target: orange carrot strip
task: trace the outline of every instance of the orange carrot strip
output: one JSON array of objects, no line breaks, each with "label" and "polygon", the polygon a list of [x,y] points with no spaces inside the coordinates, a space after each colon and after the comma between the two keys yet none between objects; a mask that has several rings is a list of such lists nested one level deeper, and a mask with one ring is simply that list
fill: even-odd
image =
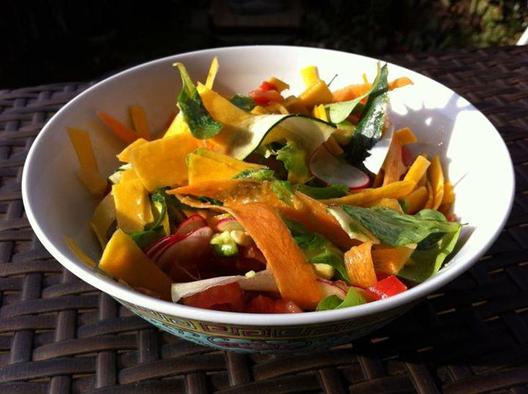
[{"label": "orange carrot strip", "polygon": [[147,140],[151,139],[150,138],[150,131],[147,120],[146,115],[144,108],[138,105],[131,105],[129,109],[130,116],[135,130],[138,136]]},{"label": "orange carrot strip", "polygon": [[405,77],[402,77],[398,78],[389,83],[389,90],[394,90],[394,89],[403,87],[408,85],[412,85],[414,83],[409,78]]},{"label": "orange carrot strip", "polygon": [[135,141],[139,136],[132,130],[116,119],[110,115],[104,112],[98,112],[97,115],[104,124],[119,138],[125,143],[129,144]]},{"label": "orange carrot strip", "polygon": [[114,277],[123,280],[131,286],[147,289],[162,296],[166,300],[170,300],[171,282],[169,277],[153,262],[148,258],[132,239],[128,235],[118,228],[104,249],[103,254],[98,266],[102,270]]},{"label": "orange carrot strip", "polygon": [[313,267],[306,261],[302,251],[295,242],[281,218],[271,207],[261,203],[252,203],[231,206],[228,210],[251,236],[266,259],[267,263],[271,269],[282,297],[293,302],[305,309],[314,309],[322,297],[321,289],[318,285]]}]

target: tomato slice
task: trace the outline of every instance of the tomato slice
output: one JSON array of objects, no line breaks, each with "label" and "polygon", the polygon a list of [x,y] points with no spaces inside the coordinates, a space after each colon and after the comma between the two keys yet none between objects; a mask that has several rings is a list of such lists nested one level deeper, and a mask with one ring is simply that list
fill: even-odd
[{"label": "tomato slice", "polygon": [[185,305],[206,309],[210,309],[226,311],[234,311],[238,312],[243,311],[245,302],[244,301],[244,292],[240,287],[238,283],[232,283],[224,285],[212,287],[206,290],[188,297],[183,298],[182,300]]},{"label": "tomato slice", "polygon": [[299,313],[303,311],[293,302],[282,299],[276,299],[262,295],[258,295],[251,300],[245,312],[254,313]]},{"label": "tomato slice", "polygon": [[273,102],[279,102],[283,101],[283,98],[279,92],[275,90],[267,90],[257,89],[250,92],[250,97],[254,100],[257,105],[265,106]]},{"label": "tomato slice", "polygon": [[265,91],[273,90],[277,90],[276,86],[270,82],[264,81],[260,84],[259,88],[260,90]]},{"label": "tomato slice", "polygon": [[391,275],[379,281],[373,286],[369,287],[365,290],[366,296],[372,300],[378,300],[394,296],[395,295],[407,290],[407,286],[400,281],[396,276]]}]

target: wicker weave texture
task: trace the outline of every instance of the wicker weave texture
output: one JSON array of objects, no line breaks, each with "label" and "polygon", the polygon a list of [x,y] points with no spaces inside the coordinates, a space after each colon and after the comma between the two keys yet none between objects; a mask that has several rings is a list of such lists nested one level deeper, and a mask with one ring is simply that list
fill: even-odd
[{"label": "wicker weave texture", "polygon": [[467,98],[489,117],[507,142],[515,165],[517,189],[513,212],[504,231],[485,257],[470,271],[429,297],[411,311],[388,326],[352,343],[316,354],[294,356],[242,355],[211,350],[183,341],[159,331],[117,304],[112,298],[94,289],[63,269],[43,248],[29,227],[21,201],[20,184],[22,167],[30,145],[47,119],[65,103],[89,85],[76,83],[49,85],[0,92],[0,390],[7,393],[65,393],[70,392],[133,393],[181,392],[262,393],[322,392],[329,393],[395,393],[418,392],[478,393],[483,392],[528,393],[528,49],[517,47],[386,58],[437,79]]}]

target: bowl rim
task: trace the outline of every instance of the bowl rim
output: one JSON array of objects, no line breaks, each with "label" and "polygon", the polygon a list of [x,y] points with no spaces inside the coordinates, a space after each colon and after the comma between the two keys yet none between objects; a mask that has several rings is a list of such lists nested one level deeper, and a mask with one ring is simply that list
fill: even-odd
[{"label": "bowl rim", "polygon": [[22,177],[22,198],[27,218],[33,230],[42,244],[59,263],[80,278],[96,288],[120,300],[146,309],[184,319],[247,326],[290,326],[314,324],[331,323],[382,313],[419,299],[451,281],[468,269],[485,253],[498,237],[507,221],[512,208],[515,190],[515,180],[513,164],[508,150],[504,141],[495,127],[488,118],[467,100],[448,87],[420,73],[387,61],[390,66],[399,68],[410,75],[418,75],[449,90],[471,110],[476,111],[491,128],[497,143],[497,149],[502,150],[508,160],[507,166],[509,170],[507,182],[510,187],[507,201],[503,207],[503,214],[499,224],[480,249],[470,250],[466,260],[457,265],[452,265],[422,283],[395,296],[370,303],[344,309],[293,314],[263,314],[215,311],[192,307],[158,299],[145,295],[122,285],[109,277],[105,278],[95,274],[93,270],[80,262],[75,262],[59,250],[48,238],[41,228],[30,203],[29,191],[30,175],[33,159],[43,137],[52,127],[54,121],[83,97],[110,81],[140,69],[194,55],[213,55],[219,52],[242,51],[258,49],[273,51],[281,49],[318,51],[328,53],[345,54],[370,60],[381,61],[380,59],[331,49],[298,46],[276,45],[246,45],[214,48],[187,52],[155,59],[126,69],[108,77],[91,86],[73,98],[51,117],[43,127],[30,148],[24,165]]}]

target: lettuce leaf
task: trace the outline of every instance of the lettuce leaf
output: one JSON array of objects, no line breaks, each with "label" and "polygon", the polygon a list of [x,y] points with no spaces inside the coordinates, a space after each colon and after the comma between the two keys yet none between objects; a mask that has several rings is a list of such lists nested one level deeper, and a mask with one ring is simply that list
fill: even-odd
[{"label": "lettuce leaf", "polygon": [[335,268],[340,278],[345,280],[348,284],[349,280],[344,261],[344,257],[343,252],[322,235],[309,232],[302,224],[286,219],[285,222],[296,243],[302,250],[306,258],[310,263],[317,264],[327,264]]},{"label": "lettuce leaf", "polygon": [[288,141],[285,145],[276,152],[276,156],[277,160],[281,161],[288,172],[288,181],[294,183],[303,183],[307,181],[311,175],[307,165],[307,156],[305,150],[293,141]]},{"label": "lettuce leaf", "polygon": [[213,137],[220,132],[222,128],[222,124],[213,119],[204,106],[199,94],[186,69],[183,64],[179,63],[174,64],[179,70],[183,85],[178,97],[178,104],[188,125],[194,137],[200,139],[205,139]]},{"label": "lettuce leaf", "polygon": [[368,151],[372,148],[381,137],[386,117],[386,109],[388,101],[388,70],[386,64],[381,67],[379,75],[373,86],[360,120],[356,128],[355,133],[351,141],[345,148],[345,157],[348,162],[358,167],[362,167],[363,161],[370,155]]},{"label": "lettuce leaf", "polygon": [[361,102],[365,98],[371,94],[378,86],[380,82],[382,75],[381,70],[379,64],[378,65],[377,74],[370,88],[363,94],[359,96],[352,100],[334,103],[325,105],[328,115],[329,121],[335,124],[341,123],[347,119],[354,110]]},{"label": "lettuce leaf", "polygon": [[182,205],[176,197],[166,193],[166,188],[159,188],[150,197],[152,204],[156,209],[154,211],[155,217],[153,222],[145,226],[144,231],[136,231],[129,234],[131,237],[141,249],[144,249],[158,240],[167,235],[163,225],[166,216],[168,216],[169,223],[173,223],[181,221],[184,217],[181,211]]},{"label": "lettuce leaf", "polygon": [[359,305],[366,303],[366,301],[362,294],[357,290],[350,287],[344,300],[341,299],[335,295],[328,296],[320,301],[316,308],[317,311],[339,309]]},{"label": "lettuce leaf", "polygon": [[346,185],[338,184],[333,184],[329,186],[323,187],[310,186],[308,185],[302,184],[298,185],[296,189],[302,193],[307,195],[315,199],[321,199],[338,198],[346,195],[348,191],[348,187]]},{"label": "lettuce leaf", "polygon": [[416,283],[421,283],[439,271],[448,255],[452,253],[457,243],[460,234],[461,226],[457,231],[444,234],[440,237],[435,234],[433,234],[418,244],[417,249],[414,251],[409,260],[403,268],[398,274],[398,276]]},{"label": "lettuce leaf", "polygon": [[384,244],[391,246],[401,246],[409,244],[419,243],[432,234],[437,233],[456,233],[460,228],[460,224],[456,223],[448,222],[442,214],[436,211],[425,209],[414,215],[401,214],[389,208],[379,207],[365,208],[353,206],[343,206],[343,210],[347,214],[355,221],[368,230]]}]

